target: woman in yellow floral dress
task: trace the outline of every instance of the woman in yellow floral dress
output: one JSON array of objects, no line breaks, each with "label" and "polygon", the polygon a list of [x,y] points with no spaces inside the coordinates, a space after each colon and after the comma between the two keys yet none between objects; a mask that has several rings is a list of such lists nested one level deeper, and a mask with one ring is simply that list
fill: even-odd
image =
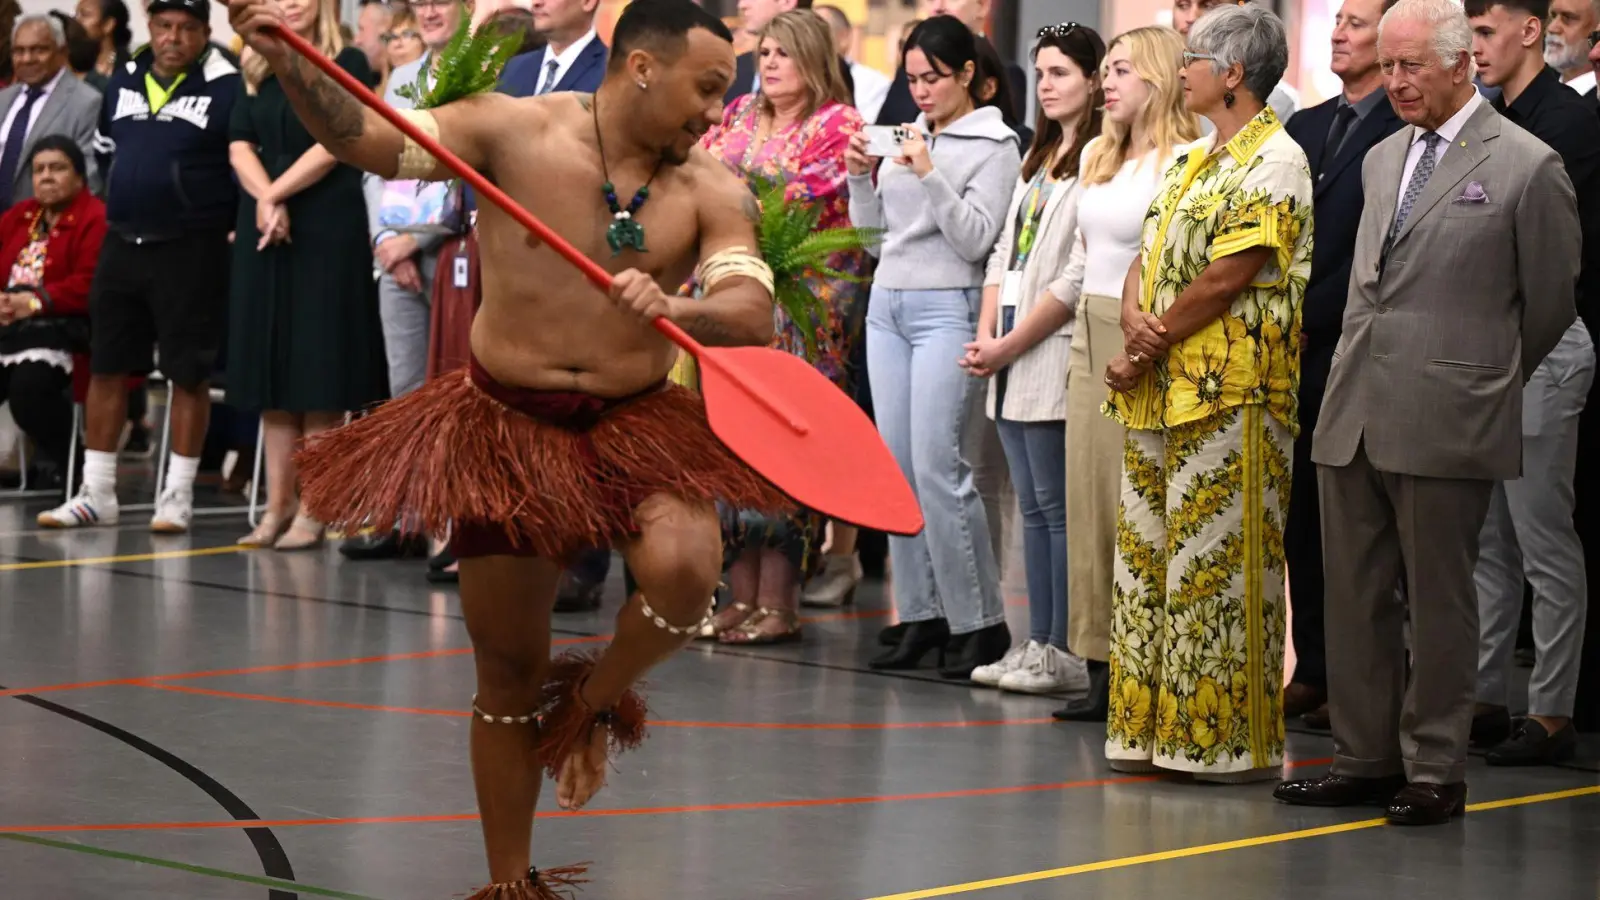
[{"label": "woman in yellow floral dress", "polygon": [[1111,645],[1107,757],[1117,771],[1183,770],[1205,780],[1248,781],[1278,777],[1283,757],[1282,683],[1285,648],[1285,573],[1281,534],[1289,497],[1298,377],[1301,304],[1310,266],[1312,181],[1304,154],[1264,102],[1287,67],[1287,47],[1282,21],[1258,6],[1227,7],[1209,13],[1191,30],[1182,73],[1189,110],[1212,121],[1217,131],[1186,149],[1168,170],[1143,225],[1140,252],[1122,290],[1125,351],[1105,372],[1111,391],[1106,413],[1127,427],[1119,515]]}]

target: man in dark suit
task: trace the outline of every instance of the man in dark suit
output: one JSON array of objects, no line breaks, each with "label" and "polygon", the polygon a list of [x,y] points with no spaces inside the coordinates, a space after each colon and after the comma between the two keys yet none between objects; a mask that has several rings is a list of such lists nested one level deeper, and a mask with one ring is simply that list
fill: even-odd
[{"label": "man in dark suit", "polygon": [[[1311,447],[1345,309],[1357,231],[1363,208],[1362,161],[1368,150],[1403,126],[1388,100],[1377,58],[1377,29],[1380,17],[1396,0],[1345,0],[1334,21],[1331,69],[1344,82],[1341,95],[1293,115],[1285,128],[1305,151],[1315,181],[1313,210],[1316,238],[1302,316],[1303,348],[1299,402],[1302,430],[1294,448],[1296,472],[1312,473]],[[1324,585],[1317,482],[1314,477],[1295,478],[1284,536],[1293,612],[1293,641],[1297,660],[1294,677],[1284,696],[1284,717],[1311,714],[1312,724],[1325,724],[1326,672],[1323,618]]]},{"label": "man in dark suit", "polygon": [[600,0],[533,0],[531,7],[534,31],[547,42],[543,49],[517,56],[508,63],[501,75],[500,90],[513,96],[524,97],[559,91],[594,92],[603,79],[608,53],[595,28],[595,18]]}]

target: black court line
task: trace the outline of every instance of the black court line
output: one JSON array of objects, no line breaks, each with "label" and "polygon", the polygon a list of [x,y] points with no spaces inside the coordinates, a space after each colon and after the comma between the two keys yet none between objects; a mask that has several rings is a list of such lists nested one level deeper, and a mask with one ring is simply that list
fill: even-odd
[{"label": "black court line", "polygon": [[[121,728],[77,710],[31,695],[12,695],[14,699],[83,724],[115,739],[158,761],[200,788],[237,821],[261,820],[260,816],[237,795],[203,771],[167,750]],[[269,827],[248,827],[243,830],[257,853],[266,877],[290,881],[295,881],[293,869],[284,849]],[[267,900],[298,900],[299,896],[295,891],[270,887]]]}]

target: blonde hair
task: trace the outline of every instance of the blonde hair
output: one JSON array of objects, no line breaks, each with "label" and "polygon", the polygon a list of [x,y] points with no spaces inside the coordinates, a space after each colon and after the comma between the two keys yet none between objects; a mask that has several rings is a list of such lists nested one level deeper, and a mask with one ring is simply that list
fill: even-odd
[{"label": "blonde hair", "polygon": [[[1110,44],[1103,69],[1108,68],[1111,52],[1126,43],[1134,72],[1150,89],[1150,95],[1139,115],[1144,133],[1162,158],[1171,154],[1176,146],[1197,140],[1200,134],[1198,118],[1186,108],[1179,72],[1183,61],[1184,41],[1176,30],[1162,26],[1148,26],[1135,29],[1118,36]],[[1112,180],[1129,158],[1143,155],[1146,148],[1133,148],[1131,142],[1133,129],[1106,116],[1103,120],[1102,138],[1094,143],[1083,165],[1079,181],[1087,185],[1106,183]]]},{"label": "blonde hair", "polygon": [[[806,85],[809,99],[805,115],[809,116],[830,101],[848,105],[853,104],[851,92],[845,81],[830,26],[819,16],[808,9],[796,9],[781,14],[770,21],[759,34],[756,53],[759,61],[760,45],[770,36],[793,61]],[[771,114],[773,110],[770,100],[763,94],[759,100],[762,111]]]},{"label": "blonde hair", "polygon": [[[392,34],[397,34],[408,26],[420,34],[420,24],[414,12],[408,7],[394,13],[387,31]],[[390,60],[390,55],[386,45],[381,55],[378,73],[380,80],[376,93],[381,97],[386,96],[387,88],[393,69]],[[422,55],[426,56],[427,48],[424,43]]]},{"label": "blonde hair", "polygon": [[[321,53],[332,60],[348,45],[341,31],[337,0],[312,0],[316,10],[316,22],[312,42]],[[241,70],[247,94],[254,97],[270,71],[266,60],[248,46],[241,56]]]}]

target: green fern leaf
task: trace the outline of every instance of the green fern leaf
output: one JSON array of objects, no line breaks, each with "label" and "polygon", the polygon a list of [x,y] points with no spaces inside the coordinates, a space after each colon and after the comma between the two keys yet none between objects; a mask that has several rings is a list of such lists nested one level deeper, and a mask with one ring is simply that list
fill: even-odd
[{"label": "green fern leaf", "polygon": [[418,110],[436,108],[476,94],[489,92],[494,89],[505,66],[520,48],[522,37],[514,32],[505,32],[491,22],[472,30],[469,14],[463,6],[459,24],[451,39],[440,54],[439,62],[432,73],[431,84],[423,87],[429,73],[419,70],[417,82],[397,88],[397,94],[410,100]]}]

